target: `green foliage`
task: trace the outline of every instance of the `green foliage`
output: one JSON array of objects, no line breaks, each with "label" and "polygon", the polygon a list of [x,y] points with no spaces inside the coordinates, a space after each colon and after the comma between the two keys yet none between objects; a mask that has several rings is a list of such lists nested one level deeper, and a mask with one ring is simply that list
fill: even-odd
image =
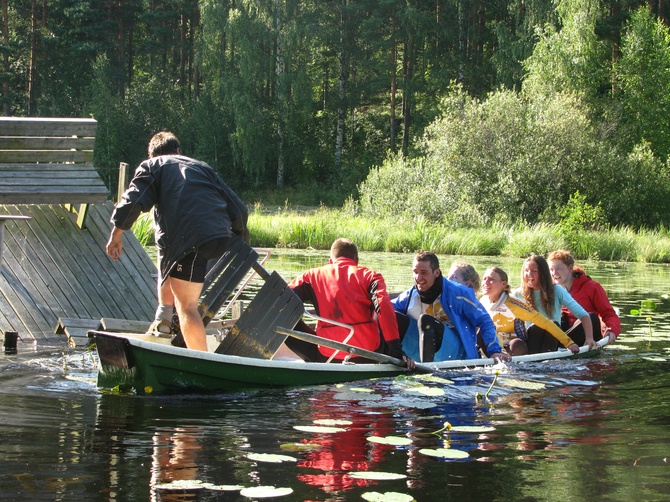
[{"label": "green foliage", "polygon": [[544,215],[550,222],[548,208],[553,211],[553,222],[559,219],[556,210],[566,204],[576,188],[593,207],[604,200],[603,186],[620,175],[619,170],[631,167],[615,156],[609,145],[601,140],[585,112],[586,105],[576,97],[560,94],[550,97],[537,96],[525,98],[514,92],[504,90],[492,93],[484,102],[471,97],[458,88],[454,88],[440,105],[441,117],[428,127],[421,156],[409,159],[398,156],[388,158],[382,166],[373,170],[359,189],[361,208],[364,214],[385,216],[391,218],[422,218],[455,226],[487,225],[496,222],[534,222]]},{"label": "green foliage", "polygon": [[572,250],[576,249],[584,233],[589,230],[597,230],[603,228],[606,222],[605,214],[601,206],[593,206],[586,202],[586,197],[580,194],[579,189],[571,195],[566,205],[559,209],[558,212],[560,219],[557,225],[557,229],[559,233],[568,243],[568,248]]},{"label": "green foliage", "polygon": [[633,12],[621,41],[621,56],[615,67],[615,78],[620,91],[617,95],[617,102],[621,105],[622,143],[629,149],[638,144],[648,143],[655,156],[664,161],[670,156],[670,31],[664,23],[653,15],[646,5]]}]

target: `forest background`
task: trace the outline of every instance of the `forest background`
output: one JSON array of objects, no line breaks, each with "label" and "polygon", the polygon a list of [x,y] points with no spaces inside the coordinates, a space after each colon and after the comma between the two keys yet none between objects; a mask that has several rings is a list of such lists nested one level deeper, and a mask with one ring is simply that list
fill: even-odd
[{"label": "forest background", "polygon": [[[452,242],[470,240],[476,254],[521,254],[566,245],[585,257],[670,261],[667,229],[670,225],[670,5],[662,0],[164,0],[2,0],[2,103],[4,116],[93,116],[98,122],[94,161],[108,187],[116,187],[119,161],[135,166],[146,157],[147,140],[158,130],[171,130],[180,138],[184,152],[209,163],[254,208],[257,245],[327,246],[338,235],[364,225],[363,235],[354,234],[363,248],[391,250],[433,249],[464,254],[469,250]],[[323,206],[309,221],[293,215],[283,234],[274,216],[264,216],[263,207]],[[654,244],[655,250],[631,249],[631,232]],[[533,243],[515,250],[509,236],[525,233]],[[607,246],[589,246],[587,236],[609,234]],[[538,244],[538,234],[554,236]]]}]

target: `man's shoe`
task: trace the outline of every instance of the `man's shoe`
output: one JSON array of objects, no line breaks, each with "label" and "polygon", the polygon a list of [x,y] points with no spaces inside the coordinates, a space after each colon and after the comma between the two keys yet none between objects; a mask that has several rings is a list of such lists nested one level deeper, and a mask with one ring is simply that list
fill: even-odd
[{"label": "man's shoe", "polygon": [[175,333],[174,325],[170,321],[164,320],[155,320],[151,325],[147,332],[147,334],[163,338],[171,338]]}]

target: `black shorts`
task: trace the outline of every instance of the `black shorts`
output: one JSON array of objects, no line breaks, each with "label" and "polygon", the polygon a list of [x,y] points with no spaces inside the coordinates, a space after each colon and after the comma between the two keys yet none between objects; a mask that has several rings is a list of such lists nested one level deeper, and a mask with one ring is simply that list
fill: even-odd
[{"label": "black shorts", "polygon": [[185,256],[174,265],[170,271],[169,276],[190,282],[203,283],[207,272],[207,265],[210,260],[218,258],[224,254],[228,247],[230,238],[228,237],[223,237],[208,241],[201,245]]}]

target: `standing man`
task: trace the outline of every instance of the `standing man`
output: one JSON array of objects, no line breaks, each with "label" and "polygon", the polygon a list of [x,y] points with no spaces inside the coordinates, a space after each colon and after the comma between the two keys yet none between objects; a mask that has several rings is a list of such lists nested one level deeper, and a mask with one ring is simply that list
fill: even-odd
[{"label": "standing man", "polygon": [[[348,339],[349,332],[347,328],[319,320],[316,326],[316,334],[327,339],[345,343],[374,352],[383,353],[404,361],[409,370],[414,368],[414,363],[402,352],[395,313],[382,275],[370,269],[359,265],[357,246],[350,239],[338,238],[331,246],[329,263],[320,267],[310,269],[292,281],[289,285],[300,299],[313,305],[318,316],[349,325],[354,327],[352,338]],[[288,347],[307,361],[326,362],[332,355],[339,363],[349,353],[339,352],[332,349],[290,338],[285,342]]]},{"label": "standing man", "polygon": [[248,211],[240,199],[206,163],[181,155],[179,141],[173,133],[160,132],[153,136],[148,145],[149,158],[139,165],[129,186],[110,218],[114,226],[106,247],[107,254],[116,261],[121,256],[123,245],[122,238],[123,232],[130,229],[141,213],[153,209],[155,240],[158,250],[158,266],[159,270],[158,295],[159,304],[150,331],[157,335],[169,335],[174,332],[172,321],[173,310],[176,309],[184,339],[189,349],[207,351],[206,332],[197,306],[205,278],[208,260],[221,257],[226,250],[232,231],[248,242],[249,238],[247,227]]}]

